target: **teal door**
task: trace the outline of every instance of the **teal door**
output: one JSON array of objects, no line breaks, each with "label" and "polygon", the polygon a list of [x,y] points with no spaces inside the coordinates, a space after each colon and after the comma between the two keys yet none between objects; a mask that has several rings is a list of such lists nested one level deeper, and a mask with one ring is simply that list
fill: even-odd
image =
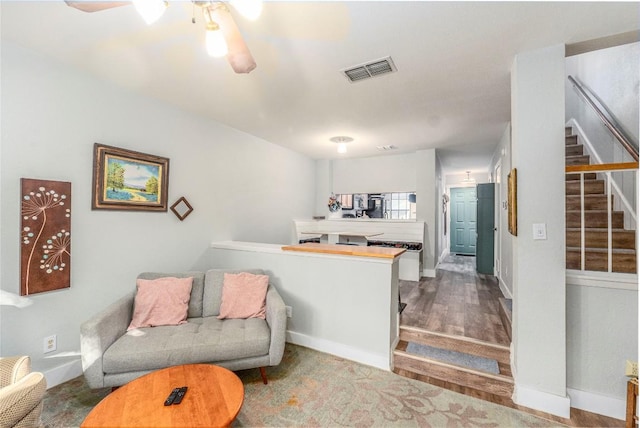
[{"label": "teal door", "polygon": [[476,255],[476,212],[477,196],[475,187],[467,188],[452,188],[450,202],[451,217],[450,240],[450,253],[468,255]]},{"label": "teal door", "polygon": [[494,214],[495,210],[494,201],[495,183],[477,184],[477,248],[476,263],[478,273],[494,275],[494,247],[495,219]]}]

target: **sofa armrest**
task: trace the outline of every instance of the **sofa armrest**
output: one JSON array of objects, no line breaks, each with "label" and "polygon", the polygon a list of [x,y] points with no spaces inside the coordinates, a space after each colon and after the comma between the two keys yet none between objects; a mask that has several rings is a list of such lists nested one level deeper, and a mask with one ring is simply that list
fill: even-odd
[{"label": "sofa armrest", "polygon": [[271,367],[279,364],[282,359],[284,353],[287,319],[286,314],[286,310],[284,302],[274,286],[270,284],[266,296],[266,320],[269,326],[271,334],[269,354]]},{"label": "sofa armrest", "polygon": [[81,332],[81,350],[82,364],[85,378],[90,388],[96,389],[104,387],[103,355],[108,348],[120,337],[125,334],[131,320],[133,310],[134,296],[133,292],[112,304],[102,311],[83,323],[80,328]]}]

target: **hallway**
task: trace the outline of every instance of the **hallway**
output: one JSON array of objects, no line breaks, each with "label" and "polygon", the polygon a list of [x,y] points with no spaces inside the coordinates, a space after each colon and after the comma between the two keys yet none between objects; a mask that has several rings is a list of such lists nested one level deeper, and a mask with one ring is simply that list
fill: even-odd
[{"label": "hallway", "polygon": [[503,297],[496,278],[489,275],[477,274],[475,267],[475,257],[467,256],[448,255],[438,266],[435,279],[423,277],[420,281],[400,281],[401,302],[408,304],[400,316],[400,325],[420,328],[426,330],[452,335],[463,336],[488,342],[509,346],[510,340],[500,318],[498,311],[499,304],[498,299]]}]

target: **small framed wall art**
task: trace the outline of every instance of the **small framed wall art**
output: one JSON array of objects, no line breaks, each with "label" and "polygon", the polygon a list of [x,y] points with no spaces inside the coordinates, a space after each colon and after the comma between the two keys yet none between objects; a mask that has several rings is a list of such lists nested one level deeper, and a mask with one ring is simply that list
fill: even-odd
[{"label": "small framed wall art", "polygon": [[508,219],[508,230],[513,236],[517,236],[517,172],[515,168],[513,168],[508,175]]},{"label": "small framed wall art", "polygon": [[176,201],[170,208],[173,213],[182,221],[193,211],[193,207],[190,204],[185,197],[182,197]]},{"label": "small framed wall art", "polygon": [[44,180],[21,178],[21,242],[20,249],[21,280],[20,295],[25,296],[43,292],[51,291],[70,287],[71,247],[71,182]]},{"label": "small framed wall art", "polygon": [[95,143],[94,147],[92,201],[92,209],[117,210],[157,211],[167,212],[167,202],[169,171],[169,158],[162,157]]}]

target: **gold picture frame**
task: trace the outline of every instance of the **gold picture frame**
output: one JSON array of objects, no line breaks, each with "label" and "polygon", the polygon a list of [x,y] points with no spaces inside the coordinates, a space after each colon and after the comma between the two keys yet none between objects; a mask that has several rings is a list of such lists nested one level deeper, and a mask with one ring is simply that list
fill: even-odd
[{"label": "gold picture frame", "polygon": [[513,236],[517,236],[517,173],[516,168],[513,168],[508,175],[508,230]]},{"label": "gold picture frame", "polygon": [[94,148],[93,183],[92,190],[92,210],[110,210],[167,211],[169,167],[169,159],[162,157],[95,143]]}]

